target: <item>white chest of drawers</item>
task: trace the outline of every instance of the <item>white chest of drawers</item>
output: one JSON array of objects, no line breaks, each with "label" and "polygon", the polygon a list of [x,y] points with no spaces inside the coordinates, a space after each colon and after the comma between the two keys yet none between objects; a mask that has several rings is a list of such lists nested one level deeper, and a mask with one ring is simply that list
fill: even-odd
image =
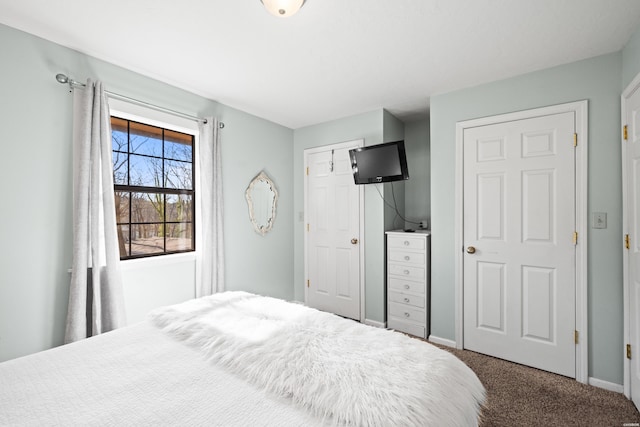
[{"label": "white chest of drawers", "polygon": [[386,232],[386,242],[387,292],[387,322],[388,328],[405,332],[423,338],[428,338],[429,330],[429,283],[430,269],[429,265],[430,233],[424,229],[415,232],[393,231]]}]

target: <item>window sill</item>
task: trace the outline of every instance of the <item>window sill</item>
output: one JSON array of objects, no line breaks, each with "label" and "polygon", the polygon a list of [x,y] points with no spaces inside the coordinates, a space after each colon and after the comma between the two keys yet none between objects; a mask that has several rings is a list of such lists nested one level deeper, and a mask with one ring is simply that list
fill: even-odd
[{"label": "window sill", "polygon": [[197,257],[197,252],[189,252],[187,253],[183,253],[164,255],[152,257],[122,260],[120,265],[122,271],[134,270],[134,269],[158,266],[165,266],[175,264],[195,261]]},{"label": "window sill", "polygon": [[[125,260],[121,260],[121,271],[128,271],[135,270],[140,268],[157,267],[190,262],[195,262],[198,256],[198,252],[189,252],[187,253],[171,254],[154,257],[142,258]],[[70,274],[72,273],[72,268],[70,268],[66,271]]]}]

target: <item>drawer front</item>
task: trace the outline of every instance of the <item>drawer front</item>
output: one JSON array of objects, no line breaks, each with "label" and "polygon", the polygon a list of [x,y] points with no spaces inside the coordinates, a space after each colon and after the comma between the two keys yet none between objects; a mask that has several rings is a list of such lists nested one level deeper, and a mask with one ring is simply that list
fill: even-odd
[{"label": "drawer front", "polygon": [[417,296],[417,295],[404,294],[397,292],[389,291],[389,299],[391,302],[395,302],[409,305],[421,308],[425,308],[425,300],[424,295]]},{"label": "drawer front", "polygon": [[387,240],[387,244],[389,248],[401,248],[415,250],[425,250],[425,246],[426,240],[424,237],[406,236],[402,235],[403,236],[393,235],[389,234]]},{"label": "drawer front", "polygon": [[424,280],[426,276],[426,269],[423,267],[419,267],[406,265],[396,264],[388,264],[388,273],[392,275],[399,276],[409,279],[416,280]]},{"label": "drawer front", "polygon": [[405,321],[413,323],[418,323],[426,327],[426,316],[425,311],[402,304],[391,302],[389,304],[389,315],[395,317],[402,319]]},{"label": "drawer front", "polygon": [[405,291],[423,294],[425,294],[425,282],[418,282],[403,280],[399,278],[389,277],[388,282],[389,289],[394,290],[401,291]]},{"label": "drawer front", "polygon": [[393,249],[388,251],[388,261],[398,263],[405,263],[417,265],[426,265],[426,258],[424,253],[409,252]]},{"label": "drawer front", "polygon": [[425,327],[418,325],[405,322],[392,318],[388,318],[388,329],[391,329],[404,332],[418,337],[426,338],[425,332]]}]

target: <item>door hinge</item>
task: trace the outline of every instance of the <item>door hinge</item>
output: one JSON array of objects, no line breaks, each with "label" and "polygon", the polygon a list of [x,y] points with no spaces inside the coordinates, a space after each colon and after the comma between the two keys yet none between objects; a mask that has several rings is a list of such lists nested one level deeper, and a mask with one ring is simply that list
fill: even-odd
[{"label": "door hinge", "polygon": [[627,344],[626,347],[626,355],[627,359],[631,359],[632,357],[631,345],[629,344]]},{"label": "door hinge", "polygon": [[307,286],[309,289],[310,285],[310,281],[308,278],[307,282]]},{"label": "door hinge", "polygon": [[307,165],[306,170],[306,174],[308,177],[309,173],[309,168]]},{"label": "door hinge", "polygon": [[306,229],[307,227],[307,232],[311,231],[310,230],[310,226],[308,222],[307,225]]},{"label": "door hinge", "polygon": [[574,231],[573,236],[573,244],[576,245],[577,245],[578,241],[578,232],[576,231]]},{"label": "door hinge", "polygon": [[577,147],[578,143],[578,134],[576,133],[574,133],[574,147]]},{"label": "door hinge", "polygon": [[575,344],[579,344],[579,332],[576,330],[574,330],[574,342]]},{"label": "door hinge", "polygon": [[628,140],[628,129],[627,125],[624,125],[623,130],[623,138],[624,140]]},{"label": "door hinge", "polygon": [[630,249],[630,241],[629,234],[626,234],[624,240],[625,247],[627,250]]}]

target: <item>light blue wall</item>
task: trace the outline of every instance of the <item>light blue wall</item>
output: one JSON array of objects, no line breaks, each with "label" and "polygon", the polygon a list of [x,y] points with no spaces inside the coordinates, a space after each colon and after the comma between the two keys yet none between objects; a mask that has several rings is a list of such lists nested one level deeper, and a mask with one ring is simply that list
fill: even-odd
[{"label": "light blue wall", "polygon": [[634,33],[622,51],[622,82],[621,87],[623,91],[627,87],[640,71],[640,27]]},{"label": "light blue wall", "polygon": [[[402,219],[405,215],[405,195],[406,181],[397,181],[392,183],[386,183],[382,186],[381,191],[384,196],[385,201],[384,210],[384,216],[385,220],[384,231],[403,229],[405,225]],[[405,124],[387,111],[383,109],[383,142],[390,142],[404,140],[405,136]],[[399,214],[396,213],[396,208]]]},{"label": "light blue wall", "polygon": [[[226,274],[227,290],[243,290],[290,300],[294,298],[293,285],[293,213],[293,185],[291,174],[293,166],[293,130],[230,108],[226,108],[222,115],[225,125],[223,142],[227,151],[223,150],[224,200]],[[276,215],[272,230],[264,236],[254,232],[249,220],[245,191],[251,181],[263,169],[274,182],[279,194]]]},{"label": "light blue wall", "polygon": [[622,385],[622,255],[620,247],[621,225],[620,106],[620,82],[622,70],[622,54],[618,52],[509,79],[432,97],[431,102],[431,208],[433,229],[432,244],[432,335],[454,340],[454,183],[455,125],[458,121],[586,99],[589,101],[589,166],[588,211],[608,213],[608,228],[603,230],[589,229],[588,278],[589,376]]},{"label": "light blue wall", "polygon": [[[61,343],[68,296],[71,234],[71,128],[65,124],[71,115],[70,94],[51,77],[57,72],[50,58],[42,55],[44,44],[39,40],[0,26],[0,51],[2,55],[0,71],[0,143],[2,147],[0,178],[4,188],[0,213],[0,233],[3,249],[0,258],[0,361],[47,348]],[[54,46],[46,46],[49,55],[60,63],[77,65],[76,57],[67,50]]]},{"label": "light blue wall", "polygon": [[[300,218],[304,211],[304,150],[311,148],[364,138],[365,146],[383,143],[383,110],[371,112],[294,130],[293,167],[294,198],[293,209],[295,218],[294,237],[294,282],[295,300],[304,301],[304,223]],[[365,194],[365,233],[364,237],[365,247],[365,296],[366,318],[380,322],[384,321],[384,215],[383,204],[374,186],[364,186]]]},{"label": "light blue wall", "polygon": [[[407,154],[407,161],[410,178],[405,184],[405,217],[408,221],[417,222],[430,219],[430,155],[429,132],[430,128],[429,120],[418,120],[409,122],[405,124],[405,143]],[[405,226],[413,228],[419,227],[414,223],[409,223]]]},{"label": "light blue wall", "polygon": [[[0,261],[0,361],[46,349],[62,343],[70,277],[67,271],[71,264],[71,181],[71,117],[72,97],[67,89],[55,81],[54,75],[62,71],[80,82],[89,77],[103,80],[109,90],[176,110],[199,116],[215,114],[227,125],[221,132],[225,205],[225,232],[226,276],[229,289],[243,289],[289,299],[293,298],[292,234],[293,188],[291,181],[293,131],[283,127],[16,30],[0,25],[0,118],[0,143],[3,147],[0,180],[5,185],[0,212],[0,232],[4,247]],[[144,311],[156,304],[176,302],[193,294],[193,266],[178,265],[129,272],[125,281],[131,285],[125,292],[128,313],[135,321],[144,316]],[[264,168],[275,181],[281,196],[273,232],[263,238],[250,229],[244,192],[251,179]],[[185,283],[173,283],[185,276]]]},{"label": "light blue wall", "polygon": [[401,140],[403,140],[405,136],[405,124],[387,110],[383,110],[383,142],[391,142]]}]

